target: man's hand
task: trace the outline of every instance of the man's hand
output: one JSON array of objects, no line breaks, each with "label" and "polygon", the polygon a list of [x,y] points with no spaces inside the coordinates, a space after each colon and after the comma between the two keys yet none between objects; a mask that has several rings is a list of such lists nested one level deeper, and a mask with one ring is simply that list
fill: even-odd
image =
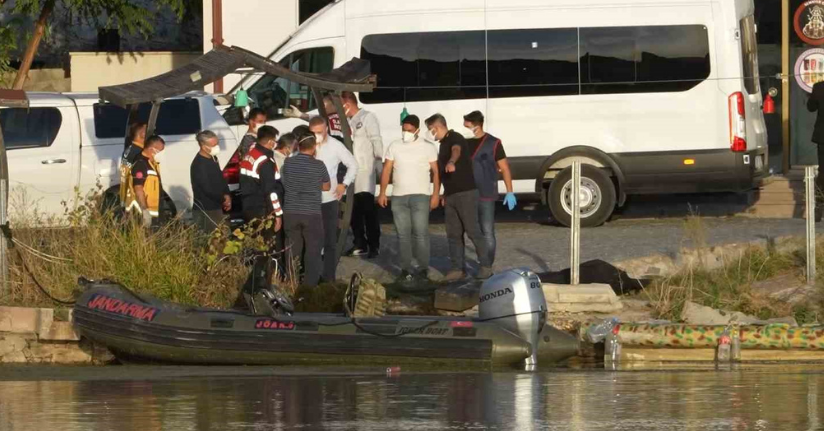
[{"label": "man's hand", "polygon": [[342,184],[338,184],[334,193],[337,200],[341,200],[344,195],[345,195],[346,191],[346,186]]},{"label": "man's hand", "polygon": [[146,228],[150,228],[152,223],[153,218],[149,210],[148,209],[144,209],[142,210],[142,214],[143,226]]},{"label": "man's hand", "polygon": [[446,201],[446,200],[445,196],[440,196],[440,205],[444,207],[445,207]]},{"label": "man's hand", "polygon": [[437,209],[439,207],[441,200],[440,196],[436,193],[431,196],[430,203],[430,209],[433,210]]},{"label": "man's hand", "polygon": [[282,217],[275,217],[274,227],[274,231],[277,232],[281,230],[282,226]]},{"label": "man's hand", "polygon": [[445,172],[448,173],[452,173],[456,171],[455,163],[454,163],[451,161],[449,161],[445,167]]},{"label": "man's hand", "polygon": [[224,195],[223,204],[223,209],[225,212],[229,212],[231,210],[232,204],[231,196],[229,195]]},{"label": "man's hand", "polygon": [[378,205],[383,208],[386,208],[388,204],[388,197],[384,194],[383,193],[378,196],[377,201]]},{"label": "man's hand", "polygon": [[302,118],[303,114],[296,106],[290,104],[290,108],[287,108],[283,110],[283,115],[288,118]]}]

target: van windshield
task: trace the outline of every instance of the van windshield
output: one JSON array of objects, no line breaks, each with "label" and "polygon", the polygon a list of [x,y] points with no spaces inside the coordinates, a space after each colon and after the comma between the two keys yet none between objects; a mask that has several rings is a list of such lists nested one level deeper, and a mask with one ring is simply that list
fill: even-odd
[{"label": "van windshield", "polygon": [[755,19],[753,15],[749,15],[740,21],[741,46],[743,70],[743,77],[745,89],[749,95],[754,95],[760,93],[756,32]]}]

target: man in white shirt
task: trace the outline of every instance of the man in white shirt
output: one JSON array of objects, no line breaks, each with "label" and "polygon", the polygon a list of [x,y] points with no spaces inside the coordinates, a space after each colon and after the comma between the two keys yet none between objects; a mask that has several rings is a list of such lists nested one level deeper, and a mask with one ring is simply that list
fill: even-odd
[{"label": "man in white shirt", "polygon": [[[346,189],[355,180],[355,176],[358,170],[358,164],[353,155],[348,151],[344,145],[337,140],[329,136],[326,120],[321,117],[313,117],[309,123],[309,129],[315,136],[318,143],[315,158],[322,161],[328,170],[331,186],[330,190],[322,192],[322,217],[324,229],[323,279],[328,282],[334,282],[336,278],[336,270],[337,260],[336,256],[339,212],[339,201],[346,193]],[[348,170],[340,185],[337,180],[338,165],[342,163]]]},{"label": "man in white shirt", "polygon": [[[402,122],[403,140],[393,142],[388,148],[381,178],[381,186],[378,204],[385,208],[388,202],[386,190],[393,172],[392,213],[398,237],[402,281],[412,281],[416,275],[424,280],[428,279],[430,245],[429,240],[429,219],[430,211],[438,207],[440,186],[439,171],[437,162],[438,152],[434,145],[419,137],[420,121],[416,115],[409,115]],[[418,271],[412,265],[413,254],[418,263]],[[430,171],[434,187],[430,189]]]},{"label": "man in white shirt", "polygon": [[379,123],[376,114],[359,108],[357,98],[354,93],[344,91],[341,95],[345,115],[349,120],[353,142],[353,151],[359,167],[355,181],[355,191],[351,224],[354,240],[354,246],[345,254],[355,256],[367,254],[367,258],[374,258],[379,255],[380,241],[380,228],[377,207],[375,202],[376,186],[376,170],[379,170],[383,159],[383,146]]}]

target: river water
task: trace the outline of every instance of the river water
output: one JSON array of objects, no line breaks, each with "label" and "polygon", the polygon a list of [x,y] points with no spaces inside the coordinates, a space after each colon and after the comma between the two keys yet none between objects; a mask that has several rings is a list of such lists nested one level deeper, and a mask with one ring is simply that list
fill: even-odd
[{"label": "river water", "polygon": [[532,430],[824,430],[824,366],[775,366],[728,370],[698,369],[619,371],[558,369],[530,373],[511,371],[489,372],[406,372],[388,375],[385,369],[224,368],[156,367],[42,368],[0,368],[0,430],[143,430],[418,430],[477,429]]}]

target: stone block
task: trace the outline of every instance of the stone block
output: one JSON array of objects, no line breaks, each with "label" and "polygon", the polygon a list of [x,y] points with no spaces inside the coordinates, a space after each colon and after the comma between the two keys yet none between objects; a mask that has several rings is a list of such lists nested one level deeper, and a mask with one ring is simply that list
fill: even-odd
[{"label": "stone block", "polygon": [[39,333],[42,331],[48,331],[54,321],[52,309],[40,308],[4,307],[0,307],[0,332],[23,333]]},{"label": "stone block", "polygon": [[71,365],[88,364],[92,362],[92,355],[84,350],[77,344],[36,343],[32,345],[27,351],[30,363]]},{"label": "stone block", "polygon": [[586,312],[598,312],[607,313],[619,310],[623,307],[620,300],[609,285],[603,284],[575,285],[559,285],[544,283],[543,289],[549,312],[569,312],[573,313]]},{"label": "stone block", "polygon": [[35,334],[15,334],[7,333],[5,334],[0,334],[0,357],[4,356],[13,352],[21,352],[28,347],[30,341],[36,340]]},{"label": "stone block", "polygon": [[479,304],[479,299],[480,283],[476,282],[470,282],[460,285],[447,286],[437,289],[435,293],[434,305],[436,309],[460,312],[470,309]]},{"label": "stone block", "polygon": [[26,357],[23,352],[17,351],[19,352],[13,352],[6,355],[0,357],[0,363],[9,364],[24,364],[28,362]]},{"label": "stone block", "polygon": [[38,334],[40,340],[51,341],[78,341],[79,337],[75,331],[72,322],[62,321],[55,321],[47,331],[42,331]]}]

